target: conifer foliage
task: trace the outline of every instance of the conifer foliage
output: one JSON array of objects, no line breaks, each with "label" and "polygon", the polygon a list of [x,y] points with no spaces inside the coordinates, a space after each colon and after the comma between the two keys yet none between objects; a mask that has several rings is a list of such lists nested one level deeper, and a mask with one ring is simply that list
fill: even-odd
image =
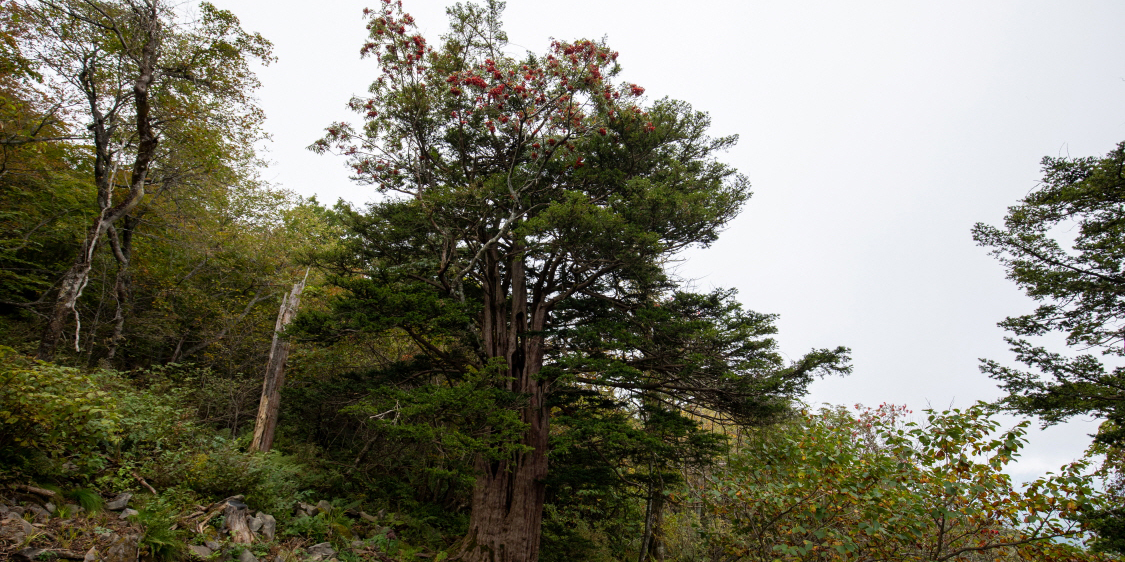
[{"label": "conifer foliage", "polygon": [[[642,86],[612,80],[619,74],[618,54],[600,41],[553,41],[545,55],[510,56],[500,19],[503,2],[450,7],[451,31],[436,47],[416,32],[415,20],[398,3],[384,0],[381,9],[367,12],[370,36],[361,53],[379,60],[381,71],[368,96],[350,101],[362,124],[335,123],[312,149],[345,154],[358,182],[376,187],[385,197],[362,212],[350,211],[351,244],[335,261],[337,283],[348,291],[335,307],[340,329],[402,329],[429,357],[428,370],[453,380],[468,373],[492,372],[491,385],[514,395],[522,428],[518,449],[503,457],[479,455],[469,528],[459,556],[466,560],[525,561],[538,559],[553,390],[577,384],[649,394],[674,405],[695,404],[737,413],[770,392],[743,381],[756,376],[740,353],[754,347],[722,337],[753,338],[762,332],[744,328],[749,320],[704,297],[673,297],[675,314],[655,314],[658,299],[671,297],[675,288],[662,269],[666,259],[687,246],[709,246],[750,196],[748,181],[716,156],[736,142],[736,137],[709,138],[709,117],[680,101],[647,101]],[[638,314],[639,321],[676,327],[651,326],[656,348],[624,342],[613,356],[563,336],[563,307],[586,323]],[[785,373],[803,382],[812,371],[841,369],[847,350],[816,353]],[[662,353],[648,362],[634,361],[652,350]],[[600,356],[592,361],[573,361],[580,355]],[[785,367],[763,358],[771,369]]]}]

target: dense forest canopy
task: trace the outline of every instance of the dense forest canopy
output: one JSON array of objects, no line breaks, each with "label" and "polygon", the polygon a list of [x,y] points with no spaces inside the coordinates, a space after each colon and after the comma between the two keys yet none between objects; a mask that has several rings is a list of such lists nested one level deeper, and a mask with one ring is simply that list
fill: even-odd
[{"label": "dense forest canopy", "polygon": [[[357,183],[379,195],[367,206],[304,199],[261,180],[256,144],[265,137],[254,68],[274,61],[269,40],[243,29],[235,14],[204,2],[190,19],[162,0],[32,0],[0,3],[0,483],[0,555],[33,559],[92,554],[106,559],[457,560],[1111,560],[1120,549],[1120,445],[1115,376],[1086,358],[1083,369],[1015,339],[1018,352],[1055,381],[986,363],[1012,396],[998,404],[931,412],[913,422],[902,407],[812,410],[800,402],[814,378],[851,373],[847,347],[785,356],[775,338],[777,316],[745,309],[733,289],[696,290],[671,268],[685,249],[709,247],[750,199],[749,181],[722,158],[738,137],[711,137],[709,114],[619,79],[624,59],[603,40],[554,40],[542,54],[512,55],[502,23],[503,2],[454,4],[447,35],[427,39],[400,2],[385,0],[363,14],[370,34],[360,51],[379,67],[368,93],[348,102],[357,120],[330,124],[310,149],[342,156]],[[994,247],[1020,287],[1062,303],[1005,323],[1019,336],[1066,327],[1071,339],[1120,355],[1115,299],[1120,267],[1120,157],[1046,162],[1046,189],[1012,210],[1006,231],[978,225],[978,241]],[[1092,459],[1081,460],[1020,488],[1003,471],[1024,445],[1024,423],[1004,431],[992,417],[998,407],[1038,414],[1051,421],[1089,410],[1108,418]],[[1073,258],[1035,220],[1088,216]]]}]

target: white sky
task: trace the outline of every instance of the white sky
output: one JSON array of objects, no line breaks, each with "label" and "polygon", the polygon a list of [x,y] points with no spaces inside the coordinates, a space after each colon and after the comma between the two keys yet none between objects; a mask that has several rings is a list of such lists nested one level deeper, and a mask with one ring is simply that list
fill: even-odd
[{"label": "white sky", "polygon": [[[623,79],[643,85],[650,96],[683,99],[712,114],[714,135],[741,134],[741,143],[726,159],[749,177],[756,192],[745,211],[711,249],[691,252],[679,271],[701,289],[737,286],[747,308],[781,314],[779,342],[792,358],[811,347],[852,347],[855,371],[851,377],[815,382],[809,401],[841,404],[893,402],[914,408],[960,406],[1001,395],[992,381],[977,371],[978,357],[1011,360],[997,321],[1033,308],[969,233],[974,222],[999,223],[1007,208],[1035,186],[1042,155],[1103,155],[1125,138],[1125,3],[1114,1],[902,1],[698,0],[693,2],[578,0],[554,3],[511,0],[504,18],[514,53],[545,51],[550,39],[603,38],[622,55]],[[357,57],[365,36],[361,11],[379,0],[323,0],[315,5],[290,1],[214,0],[274,43],[278,62],[261,71],[261,99],[273,138],[267,157],[274,162],[265,175],[270,181],[329,204],[340,198],[363,203],[374,195],[349,181],[342,159],[304,151],[330,122],[354,117],[343,106],[351,95],[363,93],[376,74],[375,62]],[[1096,426],[1087,419],[1034,435],[1013,475],[1022,481],[1080,456]],[[431,43],[446,29],[445,2],[403,0]]]}]

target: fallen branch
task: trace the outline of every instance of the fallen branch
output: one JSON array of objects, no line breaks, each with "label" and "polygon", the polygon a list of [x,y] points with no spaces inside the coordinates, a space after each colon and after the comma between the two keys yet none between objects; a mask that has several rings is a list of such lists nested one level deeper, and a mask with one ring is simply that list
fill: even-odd
[{"label": "fallen branch", "polygon": [[139,474],[135,469],[132,474],[140,483],[144,487],[151,493],[154,495],[158,495],[157,491],[142,477]]},{"label": "fallen branch", "polygon": [[14,489],[38,495],[50,499],[58,498],[58,493],[53,491],[28,485],[18,484],[13,486]]}]

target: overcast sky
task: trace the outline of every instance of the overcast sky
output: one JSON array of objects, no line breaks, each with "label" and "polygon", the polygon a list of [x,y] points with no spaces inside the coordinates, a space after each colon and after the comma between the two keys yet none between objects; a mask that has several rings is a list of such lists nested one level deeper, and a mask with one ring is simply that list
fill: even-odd
[{"label": "overcast sky", "polygon": [[[751,179],[755,194],[745,210],[711,249],[690,252],[678,272],[701,288],[737,287],[747,308],[780,314],[780,347],[793,359],[812,347],[852,347],[855,371],[850,377],[814,383],[809,401],[817,403],[959,407],[1001,395],[992,381],[978,371],[978,358],[1012,359],[996,322],[1034,307],[969,235],[974,222],[999,223],[1008,207],[1035,187],[1043,155],[1103,155],[1125,138],[1125,2],[1105,1],[737,1],[574,0],[553,2],[511,0],[504,16],[513,54],[545,51],[550,39],[607,38],[625,70],[621,78],[645,86],[648,96],[683,99],[712,115],[714,135],[740,134],[742,142],[725,157]],[[374,198],[369,188],[353,185],[341,158],[315,155],[305,150],[331,121],[351,119],[344,105],[351,95],[363,93],[376,74],[376,64],[357,55],[366,36],[361,11],[379,0],[323,0],[315,5],[290,1],[214,0],[274,43],[278,62],[262,70],[260,98],[269,120],[268,181],[331,204],[338,198],[361,203]],[[1022,481],[1080,456],[1097,424],[1084,419],[1040,434],[1037,430],[1014,474]],[[431,44],[447,29],[443,2],[403,0]]]}]

